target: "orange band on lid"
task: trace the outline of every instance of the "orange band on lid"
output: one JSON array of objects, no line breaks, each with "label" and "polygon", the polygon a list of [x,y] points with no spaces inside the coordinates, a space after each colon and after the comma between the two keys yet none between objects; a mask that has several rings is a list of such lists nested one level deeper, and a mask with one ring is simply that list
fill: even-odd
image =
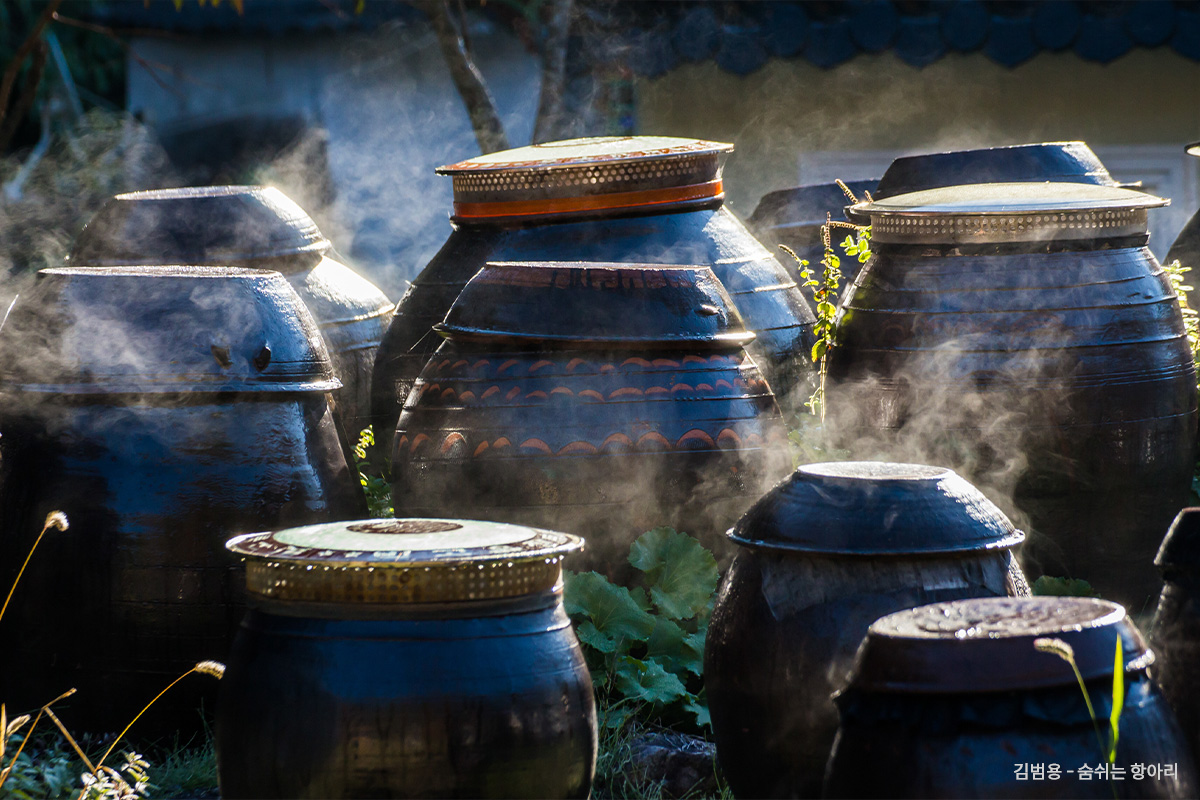
[{"label": "orange band on lid", "polygon": [[719,179],[701,184],[587,196],[515,201],[479,202],[475,203],[454,201],[455,217],[467,219],[494,218],[573,213],[683,202],[718,198],[723,195],[723,182]]}]

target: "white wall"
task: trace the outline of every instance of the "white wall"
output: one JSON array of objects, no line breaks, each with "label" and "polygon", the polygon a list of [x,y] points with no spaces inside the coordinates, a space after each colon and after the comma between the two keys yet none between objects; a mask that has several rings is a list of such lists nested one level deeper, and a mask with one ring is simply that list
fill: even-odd
[{"label": "white wall", "polygon": [[[328,132],[327,154],[337,196],[332,208],[308,208],[342,253],[362,253],[358,266],[395,298],[448,236],[452,193],[449,179],[434,175],[434,167],[479,154],[467,113],[454,87],[432,32],[422,25],[394,25],[371,34],[256,37],[139,38],[134,41],[128,72],[128,106],[152,125],[174,128],[255,114],[267,117],[297,115]],[[539,89],[538,62],[516,39],[482,17],[472,17],[470,35],[474,55],[497,102],[513,147],[530,142]],[[305,205],[304,176],[278,171],[281,187]]]}]

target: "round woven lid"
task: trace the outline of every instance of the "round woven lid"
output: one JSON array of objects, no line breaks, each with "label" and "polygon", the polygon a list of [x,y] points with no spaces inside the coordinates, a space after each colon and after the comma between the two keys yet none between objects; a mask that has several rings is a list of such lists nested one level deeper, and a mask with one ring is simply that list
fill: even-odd
[{"label": "round woven lid", "polygon": [[1170,201],[1143,192],[1110,186],[1060,182],[992,183],[944,187],[909,193],[851,206],[853,213],[870,217],[873,242],[907,244],[966,244],[1109,238],[1142,235],[1147,231],[1147,209],[1167,205]]},{"label": "round woven lid", "polygon": [[116,195],[105,203],[79,235],[67,260],[71,265],[84,266],[183,264],[204,265],[244,265],[246,261],[312,253],[324,253],[332,246],[308,214],[282,192],[272,187],[231,185],[227,186],[189,187],[134,192]]},{"label": "round woven lid", "polygon": [[723,199],[721,156],[733,150],[732,144],[673,137],[635,136],[585,138],[545,143],[488,154],[437,168],[438,173],[452,176],[455,220],[478,221],[583,214],[633,208],[665,208]]},{"label": "round woven lid", "polygon": [[0,386],[31,392],[59,394],[125,394],[197,392],[256,392],[329,391],[339,387],[326,346],[312,316],[283,274],[268,270],[205,266],[55,267],[40,271],[33,288],[18,297],[0,331]]},{"label": "round woven lid", "polygon": [[860,649],[849,687],[867,691],[934,693],[1001,691],[1073,685],[1077,682],[1071,665],[1062,657],[1070,653],[1084,681],[1113,674],[1117,639],[1121,640],[1126,671],[1142,670],[1153,662],[1153,654],[1120,605],[1100,599],[1071,597],[973,598],[929,605],[885,615],[872,624]]},{"label": "round woven lid", "polygon": [[581,548],[584,540],[574,535],[516,525],[483,521],[411,518],[407,519],[378,519],[330,523],[238,536],[226,543],[229,550],[247,557],[247,586],[250,593],[282,601],[373,603],[430,603],[504,598],[531,594],[552,588],[560,578],[562,557]]},{"label": "round woven lid", "polygon": [[753,340],[723,285],[708,267],[582,262],[497,262],[488,264],[468,282],[436,331],[456,339],[525,339],[571,346],[600,347],[615,345],[703,345],[725,347],[743,346]]},{"label": "round woven lid", "polygon": [[1025,537],[993,503],[967,481],[948,468],[912,464],[879,462],[831,462],[803,465],[754,504],[727,534],[736,544],[758,548],[843,556],[907,556],[1004,549],[1018,546]]}]

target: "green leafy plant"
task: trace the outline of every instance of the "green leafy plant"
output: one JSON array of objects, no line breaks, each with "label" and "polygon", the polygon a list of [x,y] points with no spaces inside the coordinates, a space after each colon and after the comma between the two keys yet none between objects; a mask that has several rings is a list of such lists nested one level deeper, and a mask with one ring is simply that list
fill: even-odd
[{"label": "green leafy plant", "polygon": [[1055,655],[1068,663],[1072,669],[1084,699],[1096,736],[1101,752],[1109,764],[1115,764],[1119,731],[1119,722],[1124,703],[1125,689],[1123,642],[1119,636],[1116,641],[1112,687],[1112,708],[1108,719],[1109,737],[1101,735],[1100,722],[1096,715],[1088,690],[1077,665],[1073,649],[1070,644],[1058,638],[1044,637],[1033,640],[1033,645],[1037,650]]},{"label": "green leafy plant", "polygon": [[631,589],[614,583],[596,572],[565,573],[565,606],[575,624],[602,708],[602,725],[608,729],[620,728],[639,714],[645,719],[690,718],[698,729],[710,723],[701,677],[705,636],[719,578],[716,560],[694,537],[661,526],[643,534],[632,545],[628,562],[641,573],[643,585]]},{"label": "green leafy plant", "polygon": [[383,473],[382,469],[375,464],[376,443],[372,426],[368,426],[361,431],[357,442],[353,450],[360,482],[366,497],[370,515],[378,518],[394,516],[390,484]]},{"label": "green leafy plant", "polygon": [[[790,248],[785,245],[778,246],[798,263],[802,287],[810,291],[814,300],[816,322],[813,329],[815,340],[811,352],[811,360],[818,365],[818,384],[805,406],[824,423],[828,354],[836,346],[837,332],[837,303],[842,279],[841,258],[834,252],[833,235],[835,229],[846,229],[853,232],[853,237],[848,235],[840,245],[845,255],[857,258],[860,263],[865,263],[871,256],[869,226],[859,226],[851,223],[831,220],[829,214],[821,228],[823,250],[820,278],[807,259],[802,259]],[[858,202],[858,199],[840,179],[838,184],[851,202]]]}]

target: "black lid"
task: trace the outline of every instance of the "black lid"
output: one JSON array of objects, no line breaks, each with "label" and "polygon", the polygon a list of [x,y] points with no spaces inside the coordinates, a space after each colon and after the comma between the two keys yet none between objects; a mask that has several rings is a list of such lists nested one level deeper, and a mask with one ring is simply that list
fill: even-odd
[{"label": "black lid", "polygon": [[1181,510],[1172,522],[1156,556],[1154,563],[1165,573],[1175,571],[1195,573],[1200,572],[1200,507],[1188,507]]},{"label": "black lid", "polygon": [[325,345],[311,315],[287,280],[279,272],[240,268],[177,266],[147,267],[74,267],[41,270],[32,289],[18,298],[0,332],[0,387],[40,393],[95,394],[231,391],[327,391],[339,387]]},{"label": "black lid", "polygon": [[454,339],[481,338],[521,339],[581,346],[668,344],[737,347],[752,340],[723,285],[708,267],[584,262],[496,262],[487,264],[465,286],[444,320],[435,330]]},{"label": "black lid", "polygon": [[1004,513],[969,483],[950,469],[925,465],[879,462],[832,462],[803,465],[754,504],[727,535],[737,544],[759,548],[844,556],[922,555],[1012,548],[1024,541],[1024,533],[1015,529]]},{"label": "black lid", "polygon": [[[851,202],[838,183],[828,183],[807,185],[770,192],[764,195],[747,221],[756,229],[787,228],[801,226],[819,226],[825,224],[828,213],[834,221],[845,220],[844,208]],[[845,182],[850,190],[861,202],[869,192],[873,197],[878,178]]]},{"label": "black lid", "polygon": [[251,260],[323,253],[332,246],[309,216],[298,205],[279,190],[268,186],[209,186],[142,191],[117,195],[106,202],[78,236],[67,261],[73,266],[165,265],[170,264],[240,266]]},{"label": "black lid", "polygon": [[876,199],[945,186],[993,182],[1060,181],[1110,186],[1118,185],[1093,151],[1083,141],[1068,141],[961,150],[906,156],[895,159],[885,172],[873,194]]},{"label": "black lid", "polygon": [[1074,669],[1059,654],[1071,654],[1084,681],[1113,675],[1117,639],[1121,640],[1126,671],[1142,670],[1153,662],[1153,654],[1119,603],[1092,598],[1065,597],[975,598],[934,604],[888,614],[872,624],[859,650],[848,689],[909,693],[990,692],[1075,685]]}]

